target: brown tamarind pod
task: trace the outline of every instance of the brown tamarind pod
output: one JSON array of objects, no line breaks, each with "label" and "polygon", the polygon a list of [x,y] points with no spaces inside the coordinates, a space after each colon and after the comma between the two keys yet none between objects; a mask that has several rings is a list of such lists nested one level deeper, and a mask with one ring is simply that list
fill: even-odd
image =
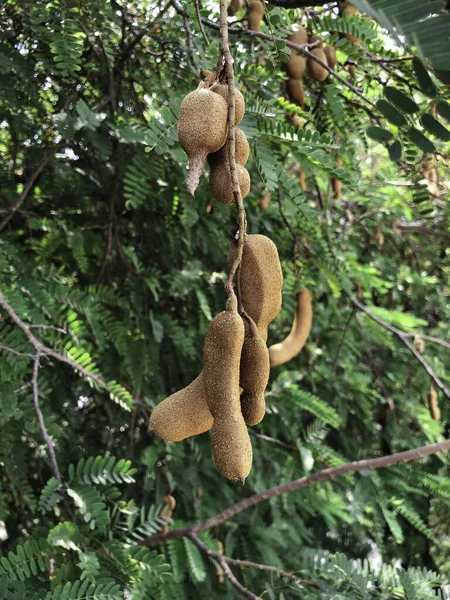
[{"label": "brown tamarind pod", "polygon": [[188,191],[193,195],[198,186],[200,177],[204,169],[204,164],[208,153],[218,151],[226,142],[228,107],[223,97],[202,86],[206,85],[201,82],[199,88],[188,94],[182,101],[178,119],[178,137],[181,145],[188,156],[189,162]]},{"label": "brown tamarind pod", "polygon": [[[312,79],[316,81],[321,82],[328,78],[329,73],[324,67],[311,58],[307,58],[307,66],[308,72]],[[323,48],[311,48],[311,53],[315,56],[321,60],[326,63],[326,56]]]},{"label": "brown tamarind pod", "polygon": [[[267,341],[267,328],[269,324],[278,314],[281,308],[282,296],[283,275],[277,249],[274,243],[268,237],[258,234],[246,234],[240,270],[240,285],[241,301],[245,310],[255,323],[262,339]],[[229,266],[233,264],[237,254],[237,246],[232,242],[229,252]]]},{"label": "brown tamarind pod", "polygon": [[258,0],[254,0],[249,4],[248,11],[248,27],[250,30],[259,32],[261,23],[263,19],[265,12],[265,8],[263,2]]},{"label": "brown tamarind pod", "polygon": [[353,15],[358,14],[358,10],[354,5],[349,2],[346,2],[344,6],[343,12],[345,15],[349,17]]},{"label": "brown tamarind pod", "polygon": [[163,503],[167,506],[170,511],[172,512],[175,510],[176,506],[176,502],[175,498],[171,495],[165,495],[163,499]]},{"label": "brown tamarind pod", "polygon": [[356,69],[355,65],[351,64],[347,66],[350,77],[351,78],[353,79],[355,77],[356,73]]},{"label": "brown tamarind pod", "polygon": [[[243,166],[247,163],[250,151],[250,147],[247,139],[243,131],[239,128],[235,128],[235,162]],[[208,162],[211,167],[213,167],[222,162],[228,160],[228,144],[225,144],[219,151],[208,155]]]},{"label": "brown tamarind pod", "polygon": [[300,188],[302,192],[306,192],[308,190],[308,186],[305,173],[302,167],[300,167],[298,171],[298,181]]},{"label": "brown tamarind pod", "polygon": [[298,106],[303,109],[304,107],[304,101],[305,99],[303,87],[301,81],[296,79],[288,79],[286,86],[286,90],[290,100]]},{"label": "brown tamarind pod", "polygon": [[241,7],[241,1],[239,0],[231,0],[231,1],[228,8],[228,15],[231,16],[235,16]]},{"label": "brown tamarind pod", "polygon": [[315,48],[323,48],[323,41],[321,37],[316,35],[312,35],[308,37],[308,44],[315,44],[313,48],[309,49],[311,50]]},{"label": "brown tamarind pod", "polygon": [[218,314],[210,323],[204,345],[204,377],[208,406],[213,417],[213,425],[211,429],[211,438],[214,460],[219,472],[228,479],[244,481],[250,472],[252,461],[252,448],[247,428],[241,412],[239,380],[241,354],[244,340],[245,328],[237,309],[237,297],[233,294],[227,301],[226,310]]},{"label": "brown tamarind pod", "polygon": [[[225,160],[213,166],[210,173],[210,192],[215,199],[223,204],[231,205],[235,203],[233,188],[233,184],[228,160]],[[236,169],[242,198],[244,198],[249,194],[251,183],[250,176],[246,168],[236,162]]]},{"label": "brown tamarind pod", "polygon": [[149,430],[168,441],[175,442],[206,432],[212,427],[213,419],[208,407],[206,396],[206,391],[202,372],[192,383],[183,389],[173,394],[160,403],[153,411],[150,418]]},{"label": "brown tamarind pod", "polygon": [[295,29],[292,34],[288,37],[288,41],[289,41],[295,44],[300,45],[306,44],[308,41],[308,34],[305,28],[299,24],[295,24]]},{"label": "brown tamarind pod", "polygon": [[302,78],[306,70],[306,57],[291,52],[288,60],[286,64],[286,71],[290,78],[298,80]]},{"label": "brown tamarind pod", "polygon": [[165,525],[160,529],[159,534],[160,536],[164,537],[168,534],[169,530],[169,529],[167,525]]},{"label": "brown tamarind pod", "polygon": [[303,127],[303,122],[300,116],[290,113],[286,113],[285,115],[288,122],[300,129]]},{"label": "brown tamarind pod", "polygon": [[242,414],[247,425],[255,425],[261,422],[265,414],[265,400],[264,393],[268,382],[270,371],[270,367],[269,352],[266,343],[259,335],[250,334],[245,337],[241,355],[240,368],[240,385],[243,389],[240,399]]},{"label": "brown tamarind pod", "polygon": [[337,60],[336,51],[334,47],[330,45],[326,45],[323,49],[326,57],[326,61],[328,65],[330,68],[334,68],[337,62]]},{"label": "brown tamarind pod", "polygon": [[275,366],[280,365],[285,363],[297,356],[304,346],[310,332],[312,323],[312,302],[310,293],[308,289],[304,288],[297,296],[297,309],[293,324],[290,332],[283,342],[273,345],[269,347],[270,365]]},{"label": "brown tamarind pod", "polygon": [[431,417],[435,420],[440,420],[441,414],[438,404],[438,396],[436,390],[432,384],[428,393],[427,397],[429,409]]},{"label": "brown tamarind pod", "polygon": [[[238,125],[241,121],[244,115],[245,111],[245,101],[243,96],[241,92],[235,87],[234,97],[235,99],[235,125]],[[219,83],[214,85],[211,89],[211,91],[220,96],[225,100],[228,108],[228,100],[229,94],[228,85]]]},{"label": "brown tamarind pod", "polygon": [[374,238],[378,245],[380,249],[384,246],[384,235],[380,227],[377,227],[376,230]]},{"label": "brown tamarind pod", "polygon": [[425,343],[423,339],[421,338],[416,338],[413,344],[416,350],[421,354],[423,354],[425,350]]},{"label": "brown tamarind pod", "polygon": [[[331,184],[333,192],[333,197],[338,200],[341,198],[342,184],[340,180],[334,177],[331,177]],[[340,157],[337,157],[336,162],[336,164],[337,168],[341,168],[343,163]]]},{"label": "brown tamarind pod", "polygon": [[270,204],[271,200],[271,195],[269,191],[266,191],[260,198],[258,204],[259,208],[262,210],[266,210]]}]

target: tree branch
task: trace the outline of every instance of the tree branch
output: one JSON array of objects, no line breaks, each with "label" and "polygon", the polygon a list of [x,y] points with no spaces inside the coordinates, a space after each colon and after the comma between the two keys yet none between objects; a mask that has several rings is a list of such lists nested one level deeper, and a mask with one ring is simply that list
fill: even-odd
[{"label": "tree branch", "polygon": [[317,472],[282,485],[276,486],[251,496],[227,508],[222,512],[202,522],[188,526],[174,529],[168,532],[167,536],[154,536],[138,543],[139,545],[152,546],[167,540],[185,537],[217,526],[249,508],[271,498],[306,487],[322,481],[326,481],[345,474],[387,467],[423,458],[435,454],[446,451],[450,449],[450,439],[410,450],[372,459],[365,459],[326,469]]},{"label": "tree branch", "polygon": [[448,399],[450,399],[450,392],[434,371],[423,357],[409,341],[407,338],[407,334],[379,318],[374,314],[355,298],[351,298],[352,303],[358,308],[369,316],[373,320],[383,327],[396,335],[407,347],[422,365],[438,387],[442,390]]}]

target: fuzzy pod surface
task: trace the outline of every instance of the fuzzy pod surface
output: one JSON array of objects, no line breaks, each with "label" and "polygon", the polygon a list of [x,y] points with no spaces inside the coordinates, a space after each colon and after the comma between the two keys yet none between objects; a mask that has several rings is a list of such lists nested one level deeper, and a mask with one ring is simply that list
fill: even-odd
[{"label": "fuzzy pod surface", "polygon": [[286,71],[290,78],[295,79],[301,79],[306,71],[306,61],[305,57],[291,52],[288,60],[286,64]]},{"label": "fuzzy pod surface", "polygon": [[231,0],[231,1],[228,8],[228,15],[231,16],[235,16],[235,15],[239,10],[241,6],[241,0]]},{"label": "fuzzy pod surface", "polygon": [[417,338],[414,342],[413,344],[416,350],[421,354],[423,354],[425,351],[425,343],[423,339],[421,338]]},{"label": "fuzzy pod surface", "polygon": [[173,442],[180,441],[189,437],[206,432],[212,427],[213,419],[208,407],[203,372],[190,384],[162,401],[153,411],[150,417],[149,431],[153,432],[165,440]]},{"label": "fuzzy pod surface", "polygon": [[326,45],[323,49],[326,57],[326,61],[328,65],[330,68],[334,68],[337,62],[337,60],[336,51],[334,47],[330,45]]},{"label": "fuzzy pod surface", "polygon": [[435,420],[440,420],[441,414],[440,409],[438,405],[438,396],[435,389],[432,385],[427,395],[428,405],[431,417]]},{"label": "fuzzy pod surface", "polygon": [[[245,101],[243,96],[241,92],[235,86],[235,125],[237,125],[241,122],[245,112]],[[211,91],[218,95],[224,99],[228,108],[228,98],[229,96],[228,85],[219,83],[211,88]]]},{"label": "fuzzy pod surface", "polygon": [[290,100],[298,106],[303,109],[304,105],[305,98],[304,91],[301,81],[297,79],[289,78],[286,84],[286,90]]},{"label": "fuzzy pod surface", "polygon": [[308,41],[308,34],[305,28],[302,26],[298,24],[296,28],[292,34],[288,37],[288,41],[289,41],[295,44],[300,45],[306,44]]},{"label": "fuzzy pod surface", "polygon": [[242,414],[247,425],[253,426],[261,422],[265,414],[265,398],[264,393],[268,382],[270,371],[270,367],[269,352],[265,341],[258,335],[247,335],[244,340],[241,357],[240,366],[240,384],[243,389],[240,400]]},{"label": "fuzzy pod surface", "polygon": [[[247,139],[243,131],[239,128],[235,128],[235,161],[244,167],[248,160],[250,152],[250,147]],[[228,161],[228,144],[225,144],[219,151],[208,155],[208,162],[211,168],[224,161]]]},{"label": "fuzzy pod surface", "polygon": [[270,346],[269,351],[271,365],[275,366],[283,364],[295,357],[302,349],[310,332],[312,323],[312,301],[309,289],[305,288],[297,296],[297,308],[292,327],[290,332],[283,342]]},{"label": "fuzzy pod surface", "polygon": [[[307,66],[308,72],[312,79],[316,81],[321,82],[328,78],[329,72],[312,58],[308,58],[307,62]],[[311,51],[312,54],[321,60],[326,63],[326,56],[322,48],[313,48]]]},{"label": "fuzzy pod surface", "polygon": [[258,0],[254,0],[249,4],[248,11],[248,25],[249,29],[255,31],[259,32],[261,23],[263,19],[265,12],[264,4]]},{"label": "fuzzy pod surface", "polygon": [[[277,249],[274,243],[266,236],[259,234],[246,235],[240,270],[240,285],[241,299],[245,310],[254,321],[263,340],[267,341],[267,328],[269,324],[278,314],[281,308],[282,296],[283,275]],[[232,242],[229,253],[229,266],[233,264],[237,254],[237,246]]]},{"label": "fuzzy pod surface", "polygon": [[[210,192],[215,199],[223,204],[234,205],[234,200],[233,185],[228,161],[225,160],[211,167],[210,178]],[[236,162],[236,169],[242,198],[245,198],[249,194],[251,183],[250,176],[246,168]]]},{"label": "fuzzy pod surface", "polygon": [[200,88],[188,94],[182,101],[178,119],[178,138],[189,159],[188,191],[193,195],[198,186],[200,177],[203,172],[205,161],[208,153],[218,151],[226,142],[228,108],[227,103],[223,97],[204,88]]},{"label": "fuzzy pod surface", "polygon": [[247,428],[241,412],[239,383],[240,361],[245,332],[244,324],[237,310],[237,299],[234,295],[228,299],[226,310],[220,313],[211,321],[205,339],[203,356],[204,360],[204,379],[208,405],[213,418],[213,425],[211,431],[211,438],[214,460],[219,472],[228,479],[244,481],[250,472],[252,461],[252,448]]}]

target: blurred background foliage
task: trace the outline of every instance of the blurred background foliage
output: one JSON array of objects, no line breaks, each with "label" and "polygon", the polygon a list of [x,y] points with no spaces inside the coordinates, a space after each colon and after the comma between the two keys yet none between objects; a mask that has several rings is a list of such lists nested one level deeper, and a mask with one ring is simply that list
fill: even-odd
[{"label": "blurred background foliage", "polygon": [[[39,400],[63,480],[55,479],[33,405],[31,344],[5,311],[0,311],[0,518],[3,523],[0,566],[0,598],[79,598],[116,599],[235,598],[238,594],[189,539],[172,540],[149,550],[136,543],[162,529],[161,500],[170,492],[178,501],[169,528],[204,520],[242,498],[325,467],[409,449],[448,438],[448,406],[442,389],[437,390],[442,419],[433,421],[426,404],[431,378],[401,340],[353,304],[354,296],[379,318],[409,334],[411,343],[421,334],[448,341],[449,302],[449,159],[450,117],[448,12],[444,2],[354,1],[363,13],[347,18],[335,2],[301,10],[290,0],[268,3],[261,31],[275,40],[248,34],[245,5],[229,20],[236,79],[247,103],[242,128],[250,140],[252,189],[246,201],[249,232],[267,235],[277,244],[285,277],[282,312],[269,329],[269,343],[280,341],[289,331],[295,310],[295,293],[306,284],[314,297],[313,329],[304,351],[288,364],[273,369],[267,395],[267,416],[252,432],[254,466],[244,488],[222,479],[213,465],[208,434],[172,445],[147,433],[149,411],[164,397],[188,384],[201,371],[202,343],[210,319],[224,307],[228,247],[237,212],[210,199],[206,175],[193,199],[185,188],[187,158],[177,142],[176,121],[181,98],[198,85],[200,68],[215,68],[219,46],[217,2],[203,2],[197,6],[209,44],[201,33],[195,2],[88,0],[4,0],[0,14],[0,291],[18,315],[41,341],[107,382],[106,389],[51,356],[39,359]],[[245,586],[266,599],[449,598],[450,558],[450,481],[447,455],[438,455],[416,463],[337,478],[260,504],[200,536],[209,547],[231,556],[290,570],[313,586],[251,569],[233,568]],[[321,84],[305,78],[306,102],[304,109],[290,103],[285,93],[286,38],[299,19],[313,33],[318,33],[337,48],[336,74]],[[424,359],[447,387],[450,380],[449,348],[425,339]],[[342,181],[342,196],[334,198],[331,177]]]}]

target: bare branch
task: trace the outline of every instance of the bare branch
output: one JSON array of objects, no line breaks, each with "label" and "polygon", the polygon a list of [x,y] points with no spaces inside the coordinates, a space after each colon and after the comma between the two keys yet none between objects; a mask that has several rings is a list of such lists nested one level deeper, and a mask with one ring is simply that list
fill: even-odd
[{"label": "bare branch", "polygon": [[420,459],[435,454],[446,451],[450,449],[450,439],[440,442],[385,456],[372,459],[365,459],[330,468],[325,469],[285,484],[273,487],[251,496],[227,508],[222,512],[202,522],[185,527],[173,529],[164,537],[154,536],[138,543],[144,546],[152,546],[167,540],[188,536],[192,533],[197,533],[217,526],[247,509],[271,498],[300,489],[304,488],[319,482],[326,481],[345,474],[387,467]]},{"label": "bare branch", "polygon": [[48,449],[53,473],[56,479],[61,483],[62,479],[57,461],[53,443],[46,428],[42,412],[39,404],[38,377],[40,352],[38,352],[34,358],[33,375],[32,379],[33,399],[34,406],[38,419],[40,429]]},{"label": "bare branch", "polygon": [[403,336],[408,337],[414,337],[430,341],[437,344],[441,345],[447,348],[450,348],[450,343],[448,342],[435,337],[423,334],[419,334],[411,333],[404,332]]},{"label": "bare branch", "polygon": [[38,324],[32,324],[28,325],[29,329],[35,328],[44,329],[50,329],[59,332],[63,334],[67,334],[67,332],[65,329],[57,327],[52,325]]},{"label": "bare branch", "polygon": [[206,45],[209,46],[210,43],[204,28],[203,25],[200,12],[200,0],[195,0],[196,15],[201,33]]},{"label": "bare branch", "polygon": [[297,447],[291,444],[286,443],[282,441],[263,434],[258,433],[253,430],[255,429],[249,429],[250,433],[256,437],[267,442],[269,442],[284,448],[287,449],[291,450],[298,451]]},{"label": "bare branch", "polygon": [[15,350],[11,348],[0,344],[0,350],[5,350],[3,351],[9,352],[17,356],[21,357],[30,358],[34,358],[34,354],[26,353],[22,353]]}]

